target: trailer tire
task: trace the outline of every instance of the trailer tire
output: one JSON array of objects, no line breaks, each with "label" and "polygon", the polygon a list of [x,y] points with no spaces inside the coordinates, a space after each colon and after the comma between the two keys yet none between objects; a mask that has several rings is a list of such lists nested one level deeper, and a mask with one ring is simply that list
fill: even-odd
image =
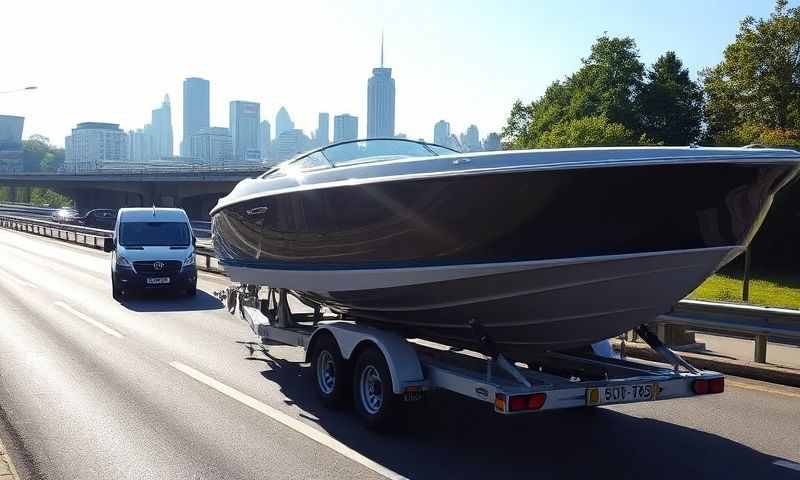
[{"label": "trailer tire", "polygon": [[375,346],[370,346],[363,349],[356,359],[353,380],[353,395],[356,412],[370,429],[381,431],[392,429],[405,414],[404,406],[401,397],[393,393],[391,374],[383,354]]},{"label": "trailer tire", "polygon": [[351,368],[349,362],[343,358],[339,347],[333,336],[328,333],[323,333],[313,344],[311,356],[311,365],[314,373],[315,389],[319,397],[326,406],[337,408],[342,407],[348,402],[350,393]]}]

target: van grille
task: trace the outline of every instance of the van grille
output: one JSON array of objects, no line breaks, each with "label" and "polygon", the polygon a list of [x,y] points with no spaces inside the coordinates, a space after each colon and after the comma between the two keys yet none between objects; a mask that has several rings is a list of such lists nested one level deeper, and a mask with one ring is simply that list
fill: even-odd
[{"label": "van grille", "polygon": [[[155,261],[138,261],[134,262],[134,267],[137,273],[148,274],[170,274],[179,272],[182,266],[182,262],[174,260],[165,260],[161,261],[157,260]],[[156,268],[157,262],[163,265],[161,269]]]}]

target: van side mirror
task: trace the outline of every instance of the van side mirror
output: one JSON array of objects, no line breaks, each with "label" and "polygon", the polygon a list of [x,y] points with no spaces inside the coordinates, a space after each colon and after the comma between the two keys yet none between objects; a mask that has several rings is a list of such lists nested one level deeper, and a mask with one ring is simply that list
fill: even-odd
[{"label": "van side mirror", "polygon": [[197,242],[197,238],[196,236],[192,236],[192,245],[195,246],[196,246]]},{"label": "van side mirror", "polygon": [[115,239],[106,237],[105,239],[104,237],[103,247],[103,251],[107,253],[109,253],[115,250],[114,240]]}]

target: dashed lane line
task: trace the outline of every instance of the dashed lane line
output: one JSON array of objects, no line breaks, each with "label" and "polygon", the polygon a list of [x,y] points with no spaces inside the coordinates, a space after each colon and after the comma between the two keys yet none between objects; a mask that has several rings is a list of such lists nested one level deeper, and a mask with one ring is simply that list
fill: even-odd
[{"label": "dashed lane line", "polygon": [[3,276],[15,284],[20,284],[30,288],[37,288],[37,285],[27,280],[22,279],[3,270],[0,270],[0,276]]},{"label": "dashed lane line", "polygon": [[124,338],[124,335],[110,327],[107,326],[76,310],[64,302],[62,301],[56,301],[54,304],[60,308],[67,311],[76,317],[112,336],[119,338]]},{"label": "dashed lane line", "polygon": [[222,383],[180,362],[174,361],[169,364],[174,368],[194,379],[243,404],[273,419],[318,443],[335,451],[340,454],[389,479],[404,479],[407,478],[379,464],[350,448],[328,435],[252,397]]}]

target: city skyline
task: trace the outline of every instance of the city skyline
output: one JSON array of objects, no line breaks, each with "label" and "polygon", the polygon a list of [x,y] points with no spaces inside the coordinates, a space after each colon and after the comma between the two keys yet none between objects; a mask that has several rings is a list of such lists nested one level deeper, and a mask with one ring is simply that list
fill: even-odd
[{"label": "city skyline", "polygon": [[[357,2],[341,5],[318,4],[204,6],[201,1],[190,12],[178,4],[142,1],[127,13],[127,21],[113,25],[92,21],[91,7],[85,4],[46,4],[49,15],[41,19],[44,37],[31,36],[22,22],[11,22],[0,34],[3,44],[17,46],[4,52],[4,64],[26,66],[4,70],[3,87],[38,84],[38,91],[4,96],[0,113],[26,117],[24,136],[43,134],[59,146],[76,123],[91,120],[119,123],[127,131],[148,123],[152,100],[168,93],[172,101],[175,151],[183,137],[181,80],[186,77],[199,76],[215,83],[211,90],[210,125],[227,125],[228,101],[243,97],[261,103],[262,118],[272,119],[280,106],[285,104],[299,128],[312,133],[319,112],[349,112],[361,118],[360,137],[366,132],[367,99],[364,92],[371,67],[375,67],[381,28],[386,31],[387,52],[398,86],[395,132],[430,139],[432,124],[445,117],[455,131],[462,131],[474,122],[482,132],[500,131],[515,98],[529,101],[541,95],[548,84],[574,72],[595,38],[603,34],[634,37],[639,45],[642,61],[649,64],[667,49],[675,50],[695,78],[698,70],[719,63],[724,47],[734,39],[740,19],[747,15],[768,17],[773,2],[716,1],[651,6],[633,2],[577,4],[510,2],[508,8],[497,9],[493,3],[411,2],[400,4]],[[8,18],[39,18],[40,2],[34,0],[6,5]],[[172,42],[156,35],[142,35],[141,27],[156,16],[183,42]],[[261,45],[269,61],[253,61],[253,52],[235,45]],[[270,38],[291,38],[293,48],[275,48],[264,36],[267,31]],[[312,51],[323,41],[332,54],[310,57],[298,53]],[[74,46],[92,43],[96,56],[76,55]],[[443,22],[458,7],[462,22]],[[146,56],[118,55],[119,51],[148,51]],[[661,29],[651,29],[647,20],[658,16]],[[326,20],[333,14],[344,21],[333,25]],[[480,25],[484,34],[476,37],[473,25]],[[304,24],[306,35],[298,35],[297,24]],[[46,37],[59,37],[65,41],[51,42]],[[684,12],[689,6],[695,8],[689,17]],[[32,58],[47,59],[38,63],[25,60]],[[113,37],[113,42],[96,41]]]}]

